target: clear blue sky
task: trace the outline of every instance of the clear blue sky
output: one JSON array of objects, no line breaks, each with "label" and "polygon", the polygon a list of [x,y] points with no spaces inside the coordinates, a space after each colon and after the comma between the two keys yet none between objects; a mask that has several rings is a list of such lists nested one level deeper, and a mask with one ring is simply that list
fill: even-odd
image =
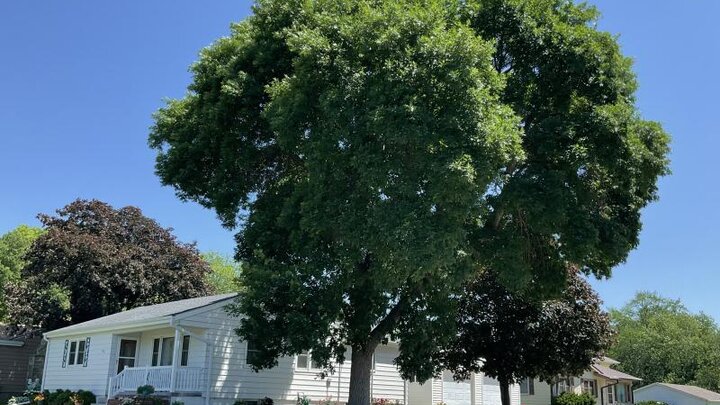
[{"label": "clear blue sky", "polygon": [[[35,217],[39,212],[49,213],[78,197],[100,199],[116,206],[135,205],[167,227],[173,227],[181,241],[197,241],[200,249],[232,253],[234,245],[232,233],[221,228],[213,213],[191,203],[180,203],[171,189],[162,187],[153,172],[154,154],[145,143],[152,112],[162,105],[162,98],[182,96],[190,78],[187,69],[201,48],[228,32],[228,24],[249,14],[249,1],[168,0],[107,2],[94,1],[36,2],[16,0],[0,2],[0,225],[0,234],[22,223],[37,225]],[[645,118],[661,121],[673,136],[672,175],[660,181],[661,200],[644,210],[641,245],[609,280],[594,283],[608,306],[618,306],[630,299],[638,289],[651,290],[682,300],[694,311],[702,310],[720,320],[720,306],[717,299],[720,283],[720,221],[717,158],[720,145],[717,129],[720,59],[720,1],[662,2],[655,0],[592,0],[604,14],[600,28],[619,35],[624,52],[635,59],[640,83],[639,106]]]}]

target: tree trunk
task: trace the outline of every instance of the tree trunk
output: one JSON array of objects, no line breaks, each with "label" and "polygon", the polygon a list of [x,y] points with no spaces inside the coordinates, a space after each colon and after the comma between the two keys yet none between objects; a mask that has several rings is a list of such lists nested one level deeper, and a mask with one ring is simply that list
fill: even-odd
[{"label": "tree trunk", "polygon": [[371,401],[371,380],[372,358],[374,352],[374,345],[368,345],[373,347],[367,347],[365,348],[353,347],[352,350],[349,395],[347,405],[370,405]]},{"label": "tree trunk", "polygon": [[501,404],[504,405],[511,405],[510,390],[510,386],[509,382],[507,378],[499,378],[498,380],[499,382],[501,398]]}]

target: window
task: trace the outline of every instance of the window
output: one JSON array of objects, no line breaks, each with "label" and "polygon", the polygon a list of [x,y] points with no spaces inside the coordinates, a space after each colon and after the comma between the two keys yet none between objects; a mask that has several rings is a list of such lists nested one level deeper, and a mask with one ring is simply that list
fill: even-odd
[{"label": "window", "polygon": [[[154,338],[153,345],[153,350],[151,362],[151,366],[170,366],[173,364],[174,352],[174,345],[175,341],[174,337]],[[184,335],[182,341],[180,366],[188,366],[190,335]]]},{"label": "window", "polygon": [[320,370],[321,368],[319,364],[318,364],[312,359],[311,352],[305,351],[297,355],[296,369],[301,370]]},{"label": "window", "polygon": [[119,373],[127,367],[134,367],[136,358],[137,346],[137,340],[133,339],[121,339],[119,344],[118,365],[117,372]]},{"label": "window", "polygon": [[69,341],[69,350],[67,354],[66,365],[78,365],[82,366],[85,362],[86,353],[86,339],[80,340]]},{"label": "window", "polygon": [[574,385],[574,377],[564,377],[566,378],[561,378],[553,385],[552,390],[552,396],[558,396],[566,392],[572,392]]},{"label": "window", "polygon": [[582,379],[581,384],[582,382],[582,392],[585,393],[589,394],[595,397],[597,397],[597,384],[595,380],[586,379]]},{"label": "window", "polygon": [[181,356],[181,361],[180,365],[183,366],[187,366],[188,362],[189,352],[190,337],[190,335],[183,336],[183,338]]},{"label": "window", "polygon": [[260,354],[260,350],[256,347],[258,346],[256,342],[254,341],[249,340],[247,343],[246,364],[251,364],[257,360]]},{"label": "window", "polygon": [[629,402],[629,396],[627,392],[627,386],[624,384],[618,384],[616,387],[616,396],[617,402],[622,403]]},{"label": "window", "polygon": [[74,365],[75,363],[76,353],[77,341],[71,341],[70,344],[70,348],[68,361],[68,365]]},{"label": "window", "polygon": [[615,403],[614,398],[615,398],[614,391],[615,386],[613,385],[614,386],[609,386],[607,390],[608,403],[611,404]]},{"label": "window", "polygon": [[532,395],[534,395],[534,380],[530,378],[525,378],[519,383],[520,389],[521,394]]}]

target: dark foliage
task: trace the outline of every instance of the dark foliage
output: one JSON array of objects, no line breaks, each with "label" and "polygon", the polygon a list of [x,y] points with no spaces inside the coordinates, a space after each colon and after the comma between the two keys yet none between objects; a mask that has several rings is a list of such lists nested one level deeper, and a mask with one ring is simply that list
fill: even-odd
[{"label": "dark foliage", "polygon": [[97,200],[78,200],[57,211],[58,216],[40,215],[45,231],[35,242],[25,257],[26,265],[22,271],[21,278],[8,295],[8,309],[16,323],[42,330],[47,330],[100,317],[134,307],[206,295],[209,291],[205,279],[210,267],[200,256],[195,245],[178,242],[169,229],[162,228],[157,222],[144,216],[138,208],[128,207],[117,209]]},{"label": "dark foliage", "polygon": [[481,371],[499,380],[504,394],[509,399],[508,385],[527,377],[551,381],[559,375],[579,375],[591,365],[594,358],[601,356],[611,345],[613,334],[608,315],[602,311],[600,299],[587,282],[576,270],[569,270],[566,287],[557,299],[541,301],[506,288],[494,272],[484,272],[468,285],[460,301],[458,323],[458,336],[448,352],[446,359],[448,368],[454,371],[456,378],[469,378],[471,373]]}]

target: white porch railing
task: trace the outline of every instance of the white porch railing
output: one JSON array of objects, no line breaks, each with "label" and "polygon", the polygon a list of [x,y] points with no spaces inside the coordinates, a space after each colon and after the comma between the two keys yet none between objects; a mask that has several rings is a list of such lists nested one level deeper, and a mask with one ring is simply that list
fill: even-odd
[{"label": "white porch railing", "polygon": [[108,395],[111,397],[123,392],[135,392],[138,387],[145,385],[152,385],[157,392],[203,392],[205,383],[206,369],[202,368],[180,367],[176,368],[175,373],[175,387],[171,388],[172,370],[172,366],[161,366],[159,367],[128,367],[115,376],[110,378]]}]

